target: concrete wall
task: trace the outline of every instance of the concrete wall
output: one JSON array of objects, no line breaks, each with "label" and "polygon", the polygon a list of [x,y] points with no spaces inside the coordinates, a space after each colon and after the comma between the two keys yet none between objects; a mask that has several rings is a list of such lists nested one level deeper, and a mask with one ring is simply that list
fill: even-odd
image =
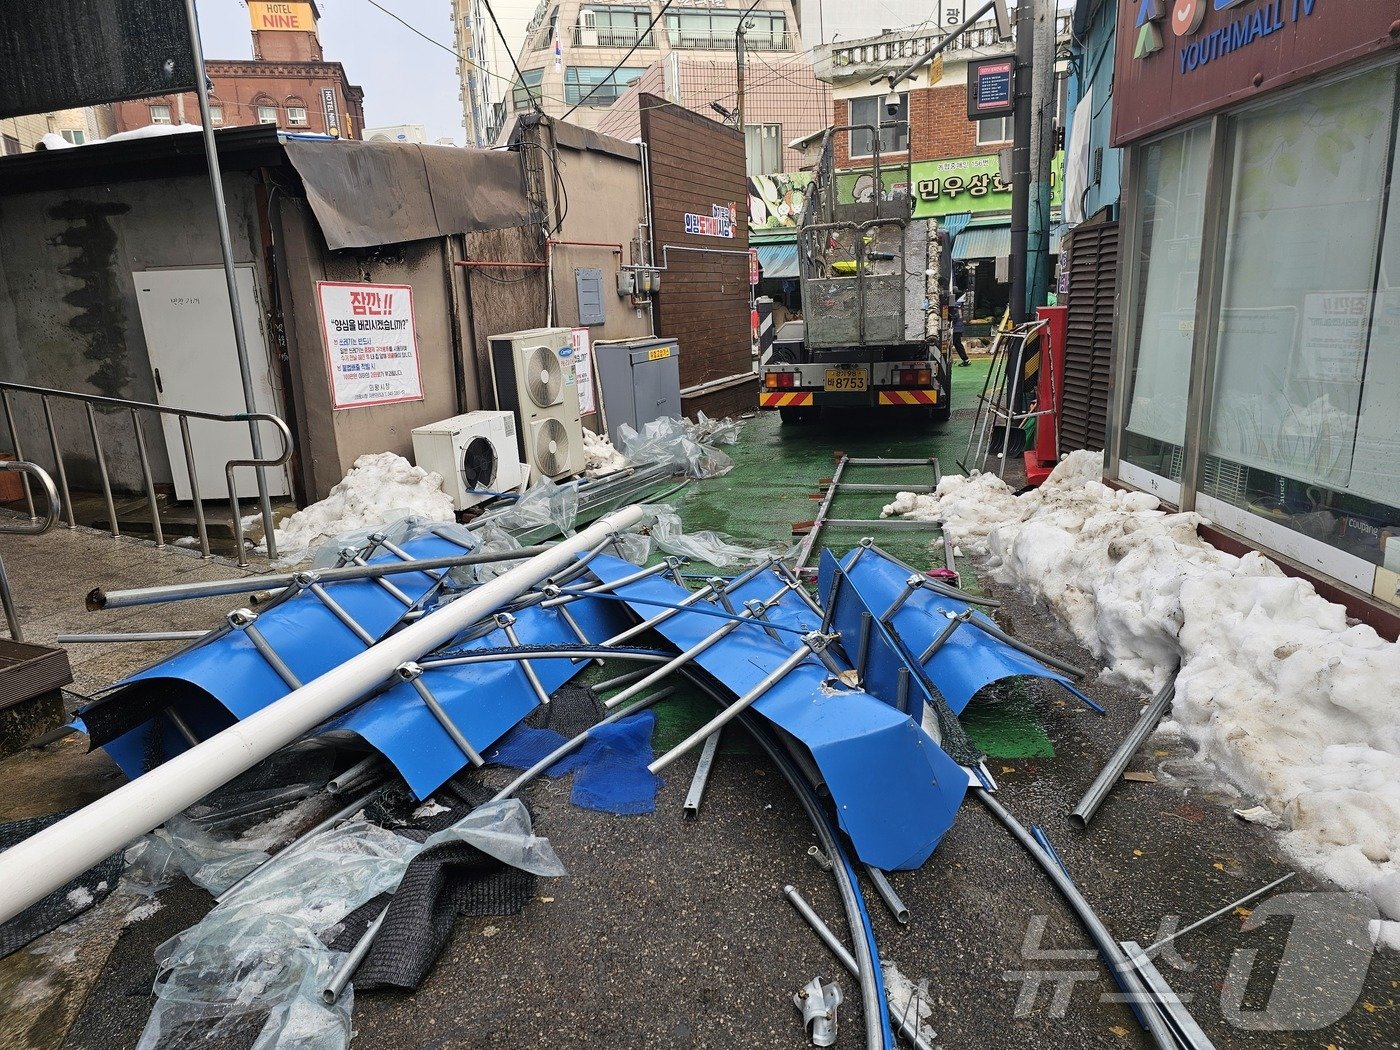
[{"label": "concrete wall", "polygon": [[[143,401],[157,400],[138,307],[132,272],[166,267],[219,266],[221,261],[207,179],[196,176],[54,191],[34,192],[0,198],[0,378],[14,382]],[[236,261],[255,265],[260,295],[265,297],[256,224],[255,186],[248,173],[226,172],[224,180]],[[129,415],[99,413],[99,432],[114,471],[113,483],[133,490],[142,482]],[[67,468],[74,486],[95,484],[96,470],[85,414],[76,404],[55,407],[55,421],[61,445],[75,453]],[[22,447],[31,458],[53,467],[38,399],[16,395],[14,402]],[[154,420],[146,420],[148,444],[157,481],[170,481],[170,470]]]},{"label": "concrete wall", "polygon": [[[449,248],[446,240],[413,242],[369,252],[329,252],[305,202],[291,198],[280,204],[276,215],[282,253],[279,265],[293,398],[300,431],[299,464],[309,499],[322,499],[363,453],[389,450],[412,460],[411,429],[479,406],[474,402],[460,404],[456,349],[462,342],[461,318],[454,311]],[[317,287],[319,281],[409,285],[411,289],[424,400],[337,410],[332,408],[329,366],[321,328]]]}]

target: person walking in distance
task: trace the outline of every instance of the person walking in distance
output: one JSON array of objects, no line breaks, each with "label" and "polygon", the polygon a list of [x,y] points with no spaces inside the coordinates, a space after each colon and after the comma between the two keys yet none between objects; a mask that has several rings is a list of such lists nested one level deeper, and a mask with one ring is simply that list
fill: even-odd
[{"label": "person walking in distance", "polygon": [[950,318],[952,333],[952,345],[960,359],[959,366],[968,366],[970,362],[963,343],[964,320],[963,316],[964,296],[959,296],[952,304],[950,308]]}]

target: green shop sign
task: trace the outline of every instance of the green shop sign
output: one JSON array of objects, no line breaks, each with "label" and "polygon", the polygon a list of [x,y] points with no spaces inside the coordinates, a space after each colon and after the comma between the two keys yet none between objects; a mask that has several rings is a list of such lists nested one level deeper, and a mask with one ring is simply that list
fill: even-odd
[{"label": "green shop sign", "polygon": [[[915,202],[913,218],[935,218],[964,211],[974,215],[1009,212],[1011,205],[1011,187],[1001,180],[997,154],[985,154],[913,163],[908,170],[903,165],[881,172],[882,195],[885,200],[907,193],[911,179]],[[843,203],[871,200],[875,191],[874,174],[869,170],[848,172],[838,175],[838,198]],[[1063,152],[1057,152],[1051,163],[1051,207],[1058,208],[1063,204]]]}]

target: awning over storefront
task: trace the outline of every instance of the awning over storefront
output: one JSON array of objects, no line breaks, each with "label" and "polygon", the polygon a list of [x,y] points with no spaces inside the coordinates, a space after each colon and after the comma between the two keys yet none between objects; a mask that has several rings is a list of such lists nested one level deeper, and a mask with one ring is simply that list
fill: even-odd
[{"label": "awning over storefront", "polygon": [[994,226],[970,227],[961,232],[954,240],[953,259],[958,260],[1009,257],[1010,253],[1010,228],[1008,224]]},{"label": "awning over storefront", "polygon": [[[1011,252],[1010,222],[1002,224],[971,225],[956,236],[953,248],[953,260],[962,260],[1009,257]],[[1060,234],[1057,226],[1050,234],[1049,254],[1058,254],[1060,249]]]},{"label": "awning over storefront", "polygon": [[798,260],[796,244],[755,244],[763,279],[798,278]]}]

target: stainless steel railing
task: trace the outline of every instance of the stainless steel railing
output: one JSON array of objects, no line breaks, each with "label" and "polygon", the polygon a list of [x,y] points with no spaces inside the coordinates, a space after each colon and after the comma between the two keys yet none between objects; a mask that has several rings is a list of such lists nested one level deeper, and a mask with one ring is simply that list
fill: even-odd
[{"label": "stainless steel railing", "polygon": [[[0,533],[22,535],[37,535],[48,531],[57,522],[59,507],[59,498],[52,479],[48,473],[35,463],[20,460],[0,462],[0,472],[22,472],[24,476],[24,486],[30,514],[29,521],[0,521]],[[12,639],[19,642],[24,641],[22,629],[13,599],[3,558],[0,558],[0,602]],[[39,484],[47,498],[45,512],[42,516],[36,516],[29,481],[30,476]]]},{"label": "stainless steel railing", "polygon": [[[239,565],[248,565],[235,474],[237,467],[267,468],[285,465],[293,450],[293,438],[285,421],[269,413],[217,414],[150,403],[0,381],[0,406],[4,410],[13,452],[17,462],[26,459],[12,399],[18,394],[38,397],[62,496],[62,507],[68,529],[77,527],[64,453],[54,421],[54,401],[82,403],[112,536],[120,536],[109,466],[97,422],[96,408],[129,413],[156,547],[165,546],[161,516],[142,423],[143,411],[176,418],[179,426],[201,553],[207,559],[211,552],[189,423],[192,418],[236,425],[245,430],[251,423],[272,425],[282,440],[281,452],[276,458],[227,460],[224,468],[233,530]],[[277,556],[272,518],[259,483],[259,495],[269,558]],[[38,522],[29,480],[32,472],[25,472],[23,485],[30,522]],[[50,508],[56,518],[58,510],[56,493]],[[33,464],[10,464],[9,469],[22,469]]]}]

